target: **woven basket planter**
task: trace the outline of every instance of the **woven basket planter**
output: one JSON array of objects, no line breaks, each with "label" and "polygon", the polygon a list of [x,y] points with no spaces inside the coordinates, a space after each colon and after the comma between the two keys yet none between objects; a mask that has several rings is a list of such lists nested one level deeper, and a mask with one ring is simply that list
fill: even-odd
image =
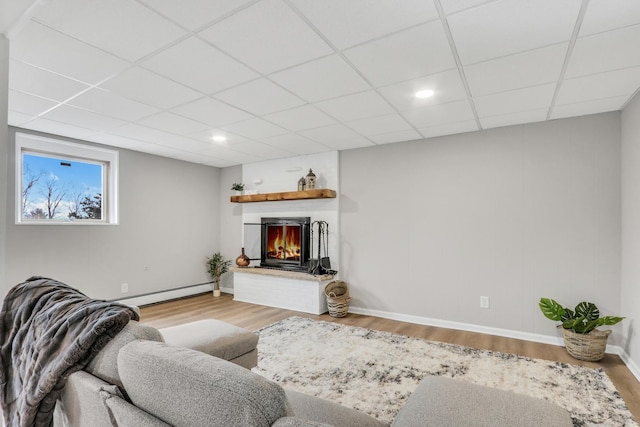
[{"label": "woven basket planter", "polygon": [[579,360],[586,361],[600,361],[604,356],[608,337],[612,331],[610,330],[601,331],[596,329],[586,334],[582,334],[576,333],[569,329],[563,329],[563,334],[567,352],[573,357]]},{"label": "woven basket planter", "polygon": [[344,317],[348,314],[350,298],[348,286],[344,281],[332,281],[325,286],[325,292],[329,314],[333,317]]}]

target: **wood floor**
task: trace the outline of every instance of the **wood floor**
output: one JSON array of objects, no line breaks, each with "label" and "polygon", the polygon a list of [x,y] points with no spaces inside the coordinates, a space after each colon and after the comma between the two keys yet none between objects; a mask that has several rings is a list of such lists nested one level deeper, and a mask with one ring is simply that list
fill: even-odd
[{"label": "wood floor", "polygon": [[431,340],[461,345],[481,349],[510,353],[535,358],[555,361],[595,368],[603,368],[617,388],[636,420],[640,420],[640,384],[618,356],[607,354],[603,360],[596,363],[579,361],[568,355],[563,347],[489,335],[420,325],[363,315],[350,314],[344,318],[334,318],[326,314],[320,316],[234,301],[231,294],[223,294],[218,299],[208,293],[192,297],[153,305],[141,308],[141,321],[159,328],[176,325],[201,319],[214,318],[251,330],[255,330],[291,316],[297,316],[384,331]]}]

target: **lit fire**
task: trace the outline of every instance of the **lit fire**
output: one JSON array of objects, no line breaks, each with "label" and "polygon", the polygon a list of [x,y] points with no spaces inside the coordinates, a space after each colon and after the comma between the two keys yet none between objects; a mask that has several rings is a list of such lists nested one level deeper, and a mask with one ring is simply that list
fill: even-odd
[{"label": "lit fire", "polygon": [[301,250],[300,247],[300,227],[269,227],[268,233],[267,257],[284,260],[291,259],[299,259]]}]

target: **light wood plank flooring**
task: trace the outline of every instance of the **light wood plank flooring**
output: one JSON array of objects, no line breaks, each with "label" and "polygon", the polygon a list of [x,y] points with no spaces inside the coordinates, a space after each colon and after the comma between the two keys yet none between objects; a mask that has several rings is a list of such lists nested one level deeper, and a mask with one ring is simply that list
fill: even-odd
[{"label": "light wood plank flooring", "polygon": [[153,305],[141,308],[141,321],[159,328],[181,324],[201,319],[214,318],[251,330],[255,330],[291,316],[298,316],[384,331],[436,341],[444,342],[476,348],[516,354],[533,358],[557,361],[595,368],[603,368],[614,383],[635,418],[640,421],[640,384],[618,356],[607,354],[603,360],[596,363],[579,361],[568,355],[563,347],[489,335],[414,324],[370,316],[351,314],[344,318],[334,318],[326,314],[318,316],[292,311],[234,301],[231,294],[223,294],[218,298],[213,298],[210,293]]}]

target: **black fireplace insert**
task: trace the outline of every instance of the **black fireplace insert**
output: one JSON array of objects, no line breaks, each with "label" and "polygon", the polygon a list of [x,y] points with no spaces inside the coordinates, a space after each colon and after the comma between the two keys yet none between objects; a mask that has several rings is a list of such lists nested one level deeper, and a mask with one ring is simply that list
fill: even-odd
[{"label": "black fireplace insert", "polygon": [[310,217],[273,217],[273,218],[261,218],[261,267],[274,268],[297,271],[307,271],[308,267],[310,246]]}]

